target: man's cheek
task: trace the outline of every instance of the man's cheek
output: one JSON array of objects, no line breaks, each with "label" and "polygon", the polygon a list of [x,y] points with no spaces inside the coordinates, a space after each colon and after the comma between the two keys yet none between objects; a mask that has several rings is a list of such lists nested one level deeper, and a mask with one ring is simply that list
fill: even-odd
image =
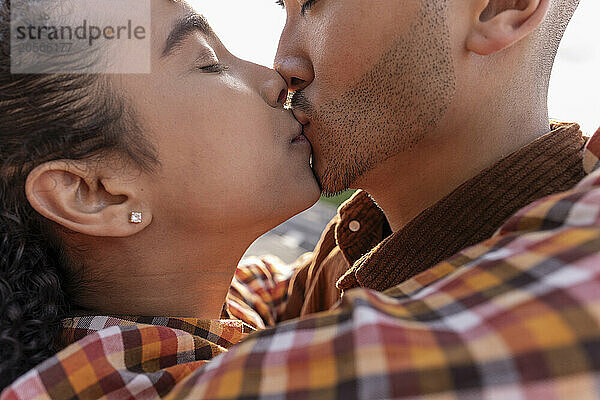
[{"label": "man's cheek", "polygon": [[364,37],[356,40],[341,40],[337,36],[328,41],[318,53],[317,61],[314,63],[316,79],[321,79],[333,91],[342,93],[357,83],[363,76],[369,72],[381,57],[383,52],[381,48],[385,44],[366,41]]},{"label": "man's cheek", "polygon": [[354,87],[367,72],[371,66],[365,60],[354,58],[350,56],[339,56],[328,60],[315,74],[316,78],[314,83],[306,89],[307,94],[314,106],[318,106],[340,98]]}]

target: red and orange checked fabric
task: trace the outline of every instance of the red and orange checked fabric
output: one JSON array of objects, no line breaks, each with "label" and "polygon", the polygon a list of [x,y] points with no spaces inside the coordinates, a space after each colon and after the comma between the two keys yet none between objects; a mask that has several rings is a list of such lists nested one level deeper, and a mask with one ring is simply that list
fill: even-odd
[{"label": "red and orange checked fabric", "polygon": [[[597,161],[586,164],[589,175],[572,190],[541,199],[519,211],[489,240],[464,250],[448,260],[382,294],[360,288],[346,292],[337,309],[255,332],[226,350],[212,350],[220,334],[204,327],[199,347],[212,351],[196,354],[196,332],[152,325],[115,326],[103,329],[101,322],[90,333],[25,375],[0,395],[0,400],[56,398],[72,398],[261,399],[438,399],[471,398],[510,399],[600,399],[600,169]],[[600,160],[600,153],[594,144],[600,137],[600,130],[589,143],[590,156]],[[210,362],[199,360],[215,356]]]},{"label": "red and orange checked fabric", "polygon": [[[285,265],[278,257],[266,256],[259,258],[251,258],[244,260],[237,270],[227,296],[227,309],[229,316],[243,321],[255,328],[260,329],[274,326],[279,320],[288,299],[288,290],[291,279],[294,273],[294,266]],[[302,258],[296,262],[301,265]]]}]

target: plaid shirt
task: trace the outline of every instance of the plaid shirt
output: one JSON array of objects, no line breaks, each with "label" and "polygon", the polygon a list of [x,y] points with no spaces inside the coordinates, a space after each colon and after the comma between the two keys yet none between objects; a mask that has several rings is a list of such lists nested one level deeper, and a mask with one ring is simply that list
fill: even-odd
[{"label": "plaid shirt", "polygon": [[[261,330],[243,339],[243,323],[189,321],[161,318],[138,322],[97,317],[71,324],[85,336],[19,379],[0,396],[1,400],[50,398],[94,398],[241,399],[387,399],[391,398],[432,399],[479,398],[500,399],[600,399],[600,130],[588,143],[585,166],[590,174],[572,190],[538,200],[511,217],[491,239],[472,247],[382,294],[362,288],[346,292],[336,309]],[[254,298],[248,310],[256,308],[279,283],[260,276],[258,288],[268,289]]]}]

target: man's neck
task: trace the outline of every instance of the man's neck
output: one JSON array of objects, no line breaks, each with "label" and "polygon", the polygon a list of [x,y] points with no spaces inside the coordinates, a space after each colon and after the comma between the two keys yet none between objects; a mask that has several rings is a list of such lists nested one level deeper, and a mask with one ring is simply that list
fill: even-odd
[{"label": "man's neck", "polygon": [[[519,128],[511,127],[510,121],[504,124],[499,124],[494,130],[489,126],[473,124],[449,131],[430,135],[409,152],[402,154],[390,159],[362,177],[358,185],[369,193],[384,211],[394,232],[401,229],[424,210],[438,202],[468,180],[479,174],[483,170],[549,132],[549,124],[532,121],[528,123],[522,123]],[[538,118],[542,122],[545,118]]]}]

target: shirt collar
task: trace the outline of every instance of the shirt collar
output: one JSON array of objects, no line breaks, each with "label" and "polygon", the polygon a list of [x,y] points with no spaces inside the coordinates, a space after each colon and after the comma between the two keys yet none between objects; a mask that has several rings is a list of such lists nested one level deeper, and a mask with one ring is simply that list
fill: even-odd
[{"label": "shirt collar", "polygon": [[[510,155],[466,182],[435,205],[425,210],[401,230],[392,234],[384,213],[366,192],[360,190],[347,202],[340,207],[338,221],[335,231],[338,246],[351,267],[337,283],[338,289],[345,290],[360,286],[382,291],[398,284],[426,270],[463,249],[493,235],[494,231],[511,215],[526,205],[546,195],[569,189],[585,176],[582,163],[585,140],[577,124],[554,123],[550,133],[541,137],[522,149]],[[596,134],[592,142],[596,161],[588,155],[588,163],[600,164],[600,134]]]},{"label": "shirt collar", "polygon": [[95,316],[80,316],[62,320],[63,330],[58,340],[57,347],[61,349],[95,332],[114,326],[126,327],[151,325],[171,328],[187,332],[200,340],[204,343],[224,349],[229,348],[243,339],[249,334],[255,331],[250,325],[238,320],[206,320],[191,318],[161,317]]},{"label": "shirt collar", "polygon": [[589,174],[596,170],[600,167],[600,127],[592,137],[591,137],[586,145],[586,148],[584,154],[584,168],[586,173]]}]

